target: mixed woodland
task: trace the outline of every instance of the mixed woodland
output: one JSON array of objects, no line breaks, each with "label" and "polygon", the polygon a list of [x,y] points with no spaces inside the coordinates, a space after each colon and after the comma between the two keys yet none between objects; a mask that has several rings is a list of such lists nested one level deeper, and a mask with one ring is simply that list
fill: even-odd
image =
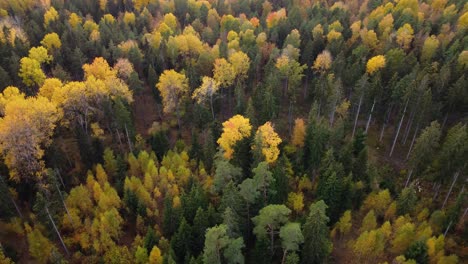
[{"label": "mixed woodland", "polygon": [[451,264],[468,262],[467,198],[468,146],[468,3],[463,0],[39,0],[0,0],[0,263],[69,263],[232,264],[255,263],[307,264],[334,263]]}]

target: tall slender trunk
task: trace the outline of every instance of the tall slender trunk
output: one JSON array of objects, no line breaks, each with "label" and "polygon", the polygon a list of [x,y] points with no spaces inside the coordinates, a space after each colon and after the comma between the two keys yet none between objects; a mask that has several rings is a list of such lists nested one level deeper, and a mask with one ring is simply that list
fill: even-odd
[{"label": "tall slender trunk", "polygon": [[65,202],[59,187],[57,183],[55,183],[56,188],[58,192],[62,202],[67,214],[71,224],[72,224],[73,227],[74,225],[74,223],[67,206]]},{"label": "tall slender trunk", "polygon": [[393,141],[393,142],[390,153],[389,154],[390,158],[392,156],[398,137],[406,112],[409,100],[408,98],[407,101],[406,101],[402,116],[398,126],[397,132]]},{"label": "tall slender trunk", "polygon": [[51,222],[57,234],[64,249],[67,255],[69,255],[69,252],[56,226],[54,221],[51,216],[47,206],[45,206],[46,211]]},{"label": "tall slender trunk", "polygon": [[211,94],[210,97],[210,104],[212,115],[213,120],[215,120],[214,110],[213,105],[213,94]]},{"label": "tall slender trunk", "polygon": [[[8,193],[6,194],[10,199],[14,206],[17,212],[21,219],[22,218],[23,218],[22,214],[19,208],[19,207],[12,196],[11,196],[9,192],[7,191]],[[6,182],[4,181],[2,176],[0,176],[0,181],[2,181],[6,186]]]},{"label": "tall slender trunk", "polygon": [[286,259],[287,254],[287,250],[285,249],[283,253],[283,255],[281,263],[284,264]]},{"label": "tall slender trunk", "polygon": [[453,189],[454,186],[458,178],[460,171],[458,171],[454,174],[454,178],[448,193],[447,194],[443,204],[441,208],[442,209],[444,209],[445,206]]},{"label": "tall slender trunk", "polygon": [[361,107],[363,96],[365,94],[361,94],[358,105],[358,107],[354,122],[354,124],[352,134],[352,138],[354,138],[354,136],[356,128],[359,115]]},{"label": "tall slender trunk", "polygon": [[440,182],[439,184],[438,182],[435,188],[434,194],[432,200],[434,201],[437,197],[439,193],[441,186]]},{"label": "tall slender trunk", "polygon": [[412,111],[414,112],[410,115],[410,118],[406,127],[405,130],[404,136],[402,140],[402,144],[405,145],[408,137],[410,133],[412,125],[413,125],[413,122],[415,114],[416,111]]},{"label": "tall slender trunk", "polygon": [[405,187],[404,187],[405,189],[408,185],[413,172],[413,169],[411,169],[408,174],[407,181],[406,179]]},{"label": "tall slender trunk", "polygon": [[335,110],[337,102],[337,100],[335,100],[332,108],[330,114],[330,128],[333,125],[334,121],[335,114]]},{"label": "tall slender trunk", "polygon": [[126,124],[125,125],[125,130],[128,143],[130,152],[133,152],[132,145],[129,135],[128,130]]},{"label": "tall slender trunk", "polygon": [[293,119],[292,115],[293,115],[292,113],[293,103],[291,99],[290,102],[288,112],[288,131],[290,136],[292,133],[292,119]]},{"label": "tall slender trunk", "polygon": [[444,236],[445,238],[452,224],[452,221],[450,221],[444,233]]},{"label": "tall slender trunk", "polygon": [[61,176],[60,172],[58,168],[53,169],[55,170],[55,172],[59,179],[63,187],[66,188],[63,180]]},{"label": "tall slender trunk", "polygon": [[123,145],[121,139],[120,134],[117,128],[116,131],[116,132],[119,143],[119,145],[121,153],[122,153],[124,152],[123,147]]},{"label": "tall slender trunk", "polygon": [[375,103],[375,97],[373,103],[373,104],[371,108],[371,112],[370,112],[366,126],[365,133],[367,134],[371,121],[373,112],[374,111]]},{"label": "tall slender trunk", "polygon": [[387,115],[385,119],[383,125],[382,123],[382,127],[379,138],[379,142],[382,142],[383,137],[385,129],[389,121],[391,115],[392,109],[391,105],[390,108],[387,113]]},{"label": "tall slender trunk", "polygon": [[443,130],[446,124],[448,118],[449,112],[448,110],[444,117],[441,127],[441,130]]},{"label": "tall slender trunk", "polygon": [[414,134],[411,142],[410,147],[407,154],[406,159],[407,160],[408,160],[411,153],[412,149],[414,145],[415,139],[419,130],[419,122],[414,132]]}]

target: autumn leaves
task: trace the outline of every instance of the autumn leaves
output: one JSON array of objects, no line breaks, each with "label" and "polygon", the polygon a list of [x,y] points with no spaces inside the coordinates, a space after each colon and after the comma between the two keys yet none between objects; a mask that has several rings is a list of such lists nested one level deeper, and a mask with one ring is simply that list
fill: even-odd
[{"label": "autumn leaves", "polygon": [[[223,154],[226,159],[231,159],[234,152],[234,145],[239,141],[250,136],[252,127],[248,119],[240,115],[236,115],[223,123],[223,132],[217,142],[220,146],[224,153]],[[258,128],[255,137],[255,144],[252,148],[259,148],[264,158],[267,163],[274,163],[278,157],[280,152],[278,146],[282,141],[278,134],[274,130],[273,126],[271,122],[267,122]]]},{"label": "autumn leaves", "polygon": [[[129,103],[133,102],[132,94],[125,83],[117,77],[117,71],[110,67],[103,58],[96,58],[92,64],[85,64],[83,68],[85,75],[85,80],[81,82],[75,82],[63,83],[58,79],[53,78],[47,79],[40,68],[40,64],[50,59],[46,49],[42,47],[30,49],[29,56],[22,59],[22,70],[26,75],[24,81],[33,85],[40,85],[39,93],[35,96],[27,96],[15,87],[7,87],[0,95],[0,108],[3,116],[0,120],[0,151],[4,154],[5,160],[10,172],[10,178],[16,181],[35,179],[40,179],[45,169],[45,165],[42,159],[47,148],[51,144],[55,129],[59,124],[64,127],[82,129],[86,133],[92,133],[98,136],[102,132],[99,123],[103,121],[103,102],[119,100]],[[29,66],[37,68],[37,73],[42,73],[36,76],[34,70],[30,71]]]}]

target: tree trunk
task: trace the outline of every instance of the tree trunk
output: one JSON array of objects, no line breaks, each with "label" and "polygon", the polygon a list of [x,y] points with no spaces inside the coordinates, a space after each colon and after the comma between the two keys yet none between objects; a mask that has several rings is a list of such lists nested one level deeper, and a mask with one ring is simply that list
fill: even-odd
[{"label": "tree trunk", "polygon": [[130,141],[128,130],[126,124],[125,125],[125,130],[128,142],[130,152],[133,152],[131,140]]},{"label": "tree trunk", "polygon": [[64,188],[66,188],[62,178],[60,172],[57,168],[53,169],[55,170],[56,174],[60,180],[61,183]]},{"label": "tree trunk", "polygon": [[379,138],[379,142],[382,142],[383,137],[386,126],[388,124],[391,114],[392,110],[392,106],[391,105],[389,111],[388,109],[387,115],[382,126],[382,127]]},{"label": "tree trunk", "polygon": [[434,201],[438,195],[441,187],[441,184],[439,183],[438,182],[435,188],[435,190],[432,200]]},{"label": "tree trunk", "polygon": [[407,101],[406,101],[402,116],[398,126],[397,132],[393,141],[393,142],[390,153],[389,152],[389,157],[391,157],[393,153],[394,149],[395,146],[397,141],[400,130],[404,119],[404,117],[406,113],[407,107],[409,100],[408,98]]},{"label": "tree trunk", "polygon": [[419,130],[419,122],[416,128],[411,142],[410,147],[407,154],[406,159],[407,160],[408,160],[411,153],[412,149],[413,148],[416,136]]},{"label": "tree trunk", "polygon": [[69,253],[69,252],[59,232],[51,216],[47,206],[45,208],[49,218],[57,234],[64,249],[68,257]]},{"label": "tree trunk", "polygon": [[72,218],[70,214],[67,206],[64,200],[61,192],[59,188],[58,184],[55,183],[55,185],[60,197],[65,209],[70,221],[73,227],[74,225],[74,223]]},{"label": "tree trunk", "polygon": [[210,97],[210,103],[212,115],[213,120],[215,120],[214,110],[213,105],[213,94],[211,94]]},{"label": "tree trunk", "polygon": [[454,178],[448,193],[447,194],[443,204],[441,208],[441,209],[445,209],[444,208],[448,200],[450,195],[457,180],[459,175],[459,171],[458,171],[454,174]]},{"label": "tree trunk", "polygon": [[363,94],[362,94],[359,100],[359,102],[357,112],[355,117],[353,129],[352,134],[352,138],[354,138],[354,136],[356,128],[359,115],[361,107],[363,96]]},{"label": "tree trunk", "polygon": [[444,236],[445,238],[452,224],[452,221],[450,221],[444,233]]},{"label": "tree trunk", "polygon": [[404,187],[405,189],[408,185],[413,172],[413,169],[411,169],[408,174],[408,176]]},{"label": "tree trunk", "polygon": [[370,112],[366,126],[365,133],[367,134],[371,121],[372,118],[372,114],[374,110],[375,103],[375,99],[374,98],[373,104],[371,108],[371,112]]},{"label": "tree trunk", "polygon": [[121,153],[124,153],[123,147],[119,131],[118,130],[117,128],[116,131],[116,132],[119,143],[119,145]]},{"label": "tree trunk", "polygon": [[286,259],[287,254],[287,250],[285,249],[283,253],[283,255],[281,263],[284,264]]},{"label": "tree trunk", "polygon": [[291,99],[290,102],[288,112],[288,130],[290,137],[292,133],[292,113],[293,103]]},{"label": "tree trunk", "polygon": [[[23,218],[22,214],[19,208],[19,207],[12,196],[11,196],[9,192],[5,195],[9,195],[8,196],[13,204],[17,212],[21,219],[22,218]],[[3,179],[1,175],[0,177],[0,181],[2,181],[6,186],[6,182]],[[7,187],[6,187],[7,189],[9,188]]]},{"label": "tree trunk", "polygon": [[335,112],[335,110],[337,102],[337,100],[335,100],[333,106],[331,110],[330,117],[330,126],[331,128],[334,122]]}]

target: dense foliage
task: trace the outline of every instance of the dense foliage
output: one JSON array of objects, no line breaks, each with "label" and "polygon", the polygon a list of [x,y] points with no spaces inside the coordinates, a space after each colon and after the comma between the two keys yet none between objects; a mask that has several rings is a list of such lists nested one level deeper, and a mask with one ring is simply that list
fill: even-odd
[{"label": "dense foliage", "polygon": [[468,154],[468,3],[460,0],[356,0],[334,1],[306,0],[168,0],[1,0],[0,11],[0,263],[261,263],[467,263],[467,201],[465,191]]}]

